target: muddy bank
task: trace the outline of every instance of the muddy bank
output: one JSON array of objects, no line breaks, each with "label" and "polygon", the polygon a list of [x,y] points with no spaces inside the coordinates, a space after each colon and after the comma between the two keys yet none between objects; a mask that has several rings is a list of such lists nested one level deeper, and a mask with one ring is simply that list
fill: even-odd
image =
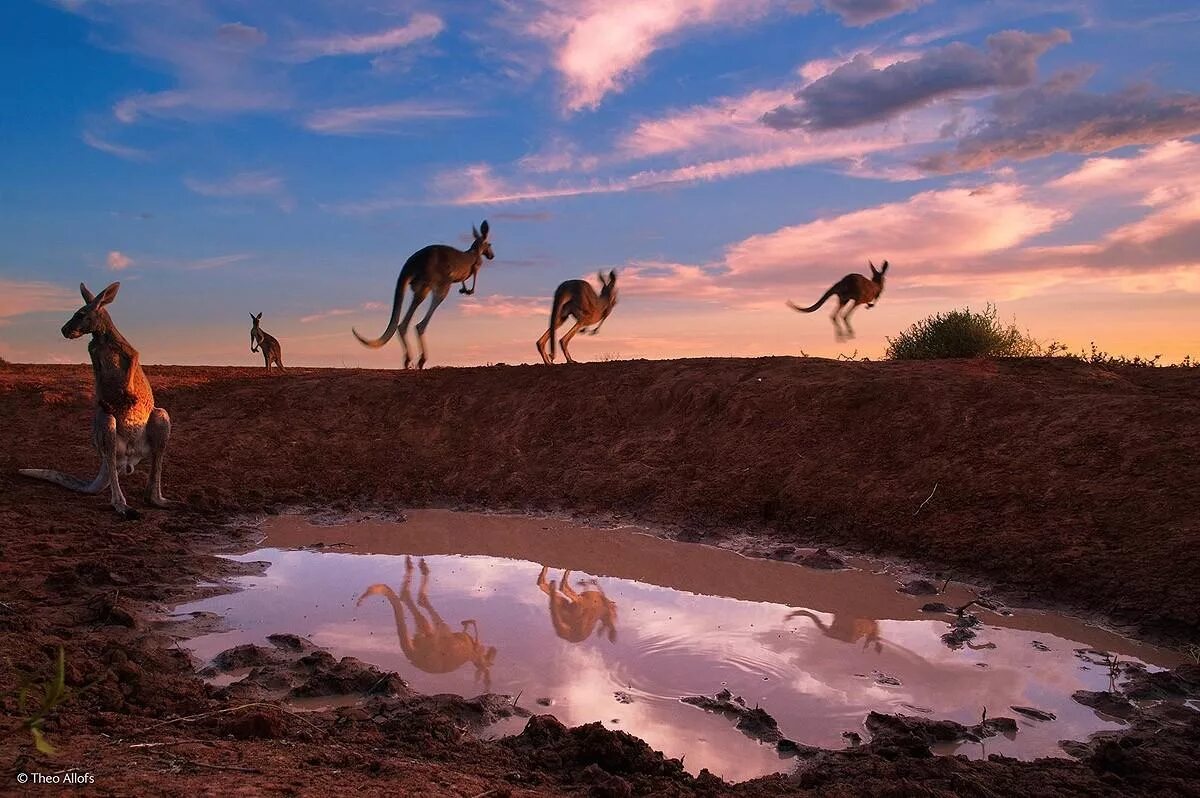
[{"label": "muddy bank", "polygon": [[[1152,369],[1109,371],[1067,361],[868,364],[770,359],[591,364],[570,369],[514,368],[436,370],[421,374],[296,369],[280,378],[252,369],[148,368],[159,401],[176,424],[165,471],[165,490],[188,506],[132,523],[118,521],[103,501],[15,477],[17,467],[58,467],[83,475],[96,465],[87,440],[91,378],[88,367],[10,366],[0,369],[0,415],[20,422],[0,425],[0,677],[6,728],[14,724],[19,673],[46,673],[59,644],[68,652],[67,683],[81,691],[45,728],[62,753],[48,760],[16,734],[0,740],[6,771],[92,769],[98,792],[227,792],[236,785],[341,791],[414,785],[430,794],[563,794],[786,794],[804,788],[827,794],[881,794],[909,784],[937,794],[1014,794],[1054,788],[1065,794],[1188,793],[1200,744],[1200,725],[1185,715],[1169,736],[1135,730],[1073,761],[967,761],[871,744],[823,757],[796,780],[779,776],[736,787],[680,774],[622,733],[536,724],[525,742],[487,743],[462,734],[437,741],[381,733],[381,723],[325,712],[299,718],[269,706],[246,728],[279,734],[227,740],[231,704],[197,678],[187,657],[149,623],[149,610],[199,593],[195,585],[237,570],[211,553],[250,544],[255,531],[224,528],[230,517],[300,505],[350,511],[434,504],[618,513],[675,526],[685,539],[712,540],[753,529],[769,553],[782,544],[824,543],[927,561],[939,575],[980,575],[1008,593],[1098,611],[1177,643],[1194,638],[1200,622],[1200,596],[1192,589],[1200,561],[1200,381],[1194,371]],[[150,728],[163,718],[205,717]]]}]

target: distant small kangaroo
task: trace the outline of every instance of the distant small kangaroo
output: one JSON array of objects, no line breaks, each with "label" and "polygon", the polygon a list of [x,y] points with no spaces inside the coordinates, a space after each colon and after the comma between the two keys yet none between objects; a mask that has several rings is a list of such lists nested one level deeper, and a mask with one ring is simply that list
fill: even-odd
[{"label": "distant small kangaroo", "polygon": [[824,635],[833,639],[848,643],[856,643],[862,639],[864,649],[873,644],[876,651],[882,651],[882,638],[878,621],[873,619],[866,619],[851,617],[843,613],[835,613],[832,623],[827,625],[820,618],[810,611],[801,609],[793,611],[787,616],[788,620],[799,617],[805,617],[811,620]]},{"label": "distant small kangaroo", "polygon": [[[413,567],[411,557],[406,557],[404,581],[399,596],[385,584],[372,584],[356,602],[359,607],[369,596],[382,595],[392,605],[400,646],[407,659],[420,670],[433,674],[451,673],[469,661],[475,666],[475,681],[483,680],[485,692],[490,691],[490,670],[495,661],[497,648],[480,644],[477,622],[472,619],[461,621],[462,631],[454,632],[443,620],[430,603],[427,593],[429,569],[423,558],[420,562],[421,580],[417,600],[414,604],[410,591]],[[405,616],[406,607],[411,613],[417,628],[413,634],[409,634]],[[428,611],[428,619],[421,614],[421,607]],[[475,634],[467,634],[468,626]]]},{"label": "distant small kangaroo", "polygon": [[[569,353],[568,344],[577,332],[589,325],[596,324],[589,332],[594,336],[617,304],[617,273],[613,269],[606,278],[602,271],[598,273],[602,288],[599,295],[587,280],[568,280],[559,285],[554,294],[548,330],[535,344],[545,364],[550,365],[556,358],[554,337],[557,329],[571,317],[576,318],[576,323],[560,341],[567,362],[576,363]],[[547,341],[551,344],[548,354],[546,350]]]},{"label": "distant small kangaroo", "polygon": [[[453,283],[462,282],[459,293],[469,295],[474,294],[478,271],[485,257],[489,260],[494,259],[494,252],[488,240],[490,224],[484,219],[479,229],[472,228],[474,240],[468,250],[462,251],[447,245],[438,244],[427,246],[413,254],[402,267],[395,290],[392,312],[388,326],[380,338],[370,341],[352,329],[353,334],[362,344],[371,348],[379,348],[388,342],[398,329],[405,353],[405,370],[410,367],[411,357],[406,336],[409,323],[417,308],[431,292],[433,296],[424,318],[416,326],[421,352],[417,367],[421,370],[426,362],[424,333],[435,311],[445,299]],[[405,292],[411,284],[413,299],[401,322],[400,318]],[[472,280],[471,289],[467,288],[467,279]]]},{"label": "distant small kangaroo", "polygon": [[105,307],[115,299],[121,283],[115,282],[95,296],[81,282],[80,290],[85,303],[62,328],[62,335],[69,340],[88,334],[92,336],[88,347],[95,380],[95,414],[93,422],[93,440],[101,460],[98,474],[90,483],[57,471],[42,469],[19,469],[23,475],[49,481],[79,492],[96,494],[109,486],[113,509],[124,519],[137,519],[140,513],[129,507],[119,484],[120,474],[131,474],[140,460],[150,455],[150,473],[146,490],[146,501],[153,506],[165,508],[175,505],[163,496],[161,486],[163,460],[171,429],[171,422],[166,410],[155,406],[151,387],[141,367],[138,351],[118,332]]},{"label": "distant small kangaroo", "polygon": [[[814,304],[806,308],[801,308],[788,300],[787,305],[798,312],[810,313],[816,310],[832,296],[836,295],[839,303],[831,316],[837,340],[855,337],[849,322],[849,317],[859,304],[865,304],[869,308],[873,307],[883,290],[884,276],[889,267],[888,260],[884,261],[881,269],[877,269],[869,259],[869,264],[872,275],[870,279],[856,273],[847,275],[836,283]],[[839,312],[849,303],[840,321],[845,325],[845,334],[839,325]]]},{"label": "distant small kangaroo", "polygon": [[594,582],[596,589],[577,593],[570,584],[571,570],[564,571],[560,581],[547,580],[548,566],[543,566],[536,584],[549,598],[549,609],[553,628],[560,638],[573,643],[582,642],[591,636],[597,624],[604,630],[610,642],[616,642],[617,636],[616,626],[617,612],[616,604],[605,595],[599,584]]},{"label": "distant small kangaroo", "polygon": [[284,368],[281,359],[281,347],[277,339],[264,331],[259,325],[263,314],[261,312],[256,315],[252,313],[249,314],[252,319],[252,327],[250,333],[251,352],[262,351],[267,371],[270,372],[272,361],[276,364],[281,372]]}]

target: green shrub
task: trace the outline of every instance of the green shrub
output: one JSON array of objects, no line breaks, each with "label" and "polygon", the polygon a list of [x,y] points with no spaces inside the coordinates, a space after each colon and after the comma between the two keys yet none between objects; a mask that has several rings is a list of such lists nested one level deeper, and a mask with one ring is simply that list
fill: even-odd
[{"label": "green shrub", "polygon": [[933,315],[914,324],[895,338],[888,338],[887,358],[894,360],[984,357],[1014,357],[1052,355],[1061,351],[1061,345],[1055,344],[1045,347],[1012,324],[1006,325],[998,321],[996,308],[989,303],[983,312],[972,312],[969,308],[957,309]]}]

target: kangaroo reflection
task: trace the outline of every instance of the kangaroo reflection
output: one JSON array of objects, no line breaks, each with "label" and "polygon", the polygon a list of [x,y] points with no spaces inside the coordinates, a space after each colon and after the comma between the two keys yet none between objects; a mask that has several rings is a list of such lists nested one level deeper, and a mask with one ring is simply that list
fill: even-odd
[{"label": "kangaroo reflection", "polygon": [[856,643],[862,639],[864,650],[873,644],[876,652],[882,652],[883,644],[878,620],[851,617],[844,614],[835,613],[832,623],[827,624],[816,615],[808,610],[794,610],[787,617],[787,621],[801,616],[809,618],[824,636],[847,643]]},{"label": "kangaroo reflection", "polygon": [[564,570],[560,582],[547,581],[548,567],[543,565],[536,584],[549,598],[549,609],[553,628],[559,637],[569,642],[576,643],[584,641],[592,635],[597,623],[604,629],[610,642],[615,642],[617,637],[616,623],[617,611],[615,603],[607,598],[597,581],[589,580],[595,589],[577,593],[570,584],[570,570]]},{"label": "kangaroo reflection", "polygon": [[[469,661],[475,666],[475,681],[482,679],[485,691],[490,691],[490,670],[497,654],[495,646],[484,646],[480,643],[476,620],[470,619],[461,621],[462,631],[452,631],[432,606],[427,595],[429,568],[423,558],[420,562],[421,579],[417,600],[414,604],[410,590],[413,567],[411,558],[406,557],[404,579],[399,596],[385,584],[370,585],[358,600],[356,606],[360,606],[369,596],[383,595],[393,607],[400,646],[406,657],[413,665],[425,672],[434,674],[451,673]],[[405,617],[405,607],[412,613],[416,626],[415,633],[410,636]],[[428,613],[428,619],[422,614],[421,607]],[[469,626],[474,634],[466,632]]]}]

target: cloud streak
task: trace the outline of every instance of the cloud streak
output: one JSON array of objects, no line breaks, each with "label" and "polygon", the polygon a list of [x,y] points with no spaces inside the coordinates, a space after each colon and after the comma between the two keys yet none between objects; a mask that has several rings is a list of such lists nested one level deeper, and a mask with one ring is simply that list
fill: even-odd
[{"label": "cloud streak", "polygon": [[407,47],[420,41],[434,38],[445,29],[445,24],[440,17],[427,13],[416,13],[406,25],[371,33],[345,34],[305,40],[297,43],[294,49],[300,58],[306,60],[332,56],[378,54]]},{"label": "cloud streak", "polygon": [[795,92],[796,103],[782,105],[763,115],[764,124],[777,130],[809,129],[814,130],[844,129],[887,120],[903,112],[966,93],[987,91],[1024,86],[1034,82],[1038,58],[1053,46],[1070,40],[1069,34],[1062,29],[1043,34],[1031,34],[1018,31],[1005,31],[989,36],[983,51],[958,42],[928,51],[916,57],[879,68],[864,54]]},{"label": "cloud streak", "polygon": [[305,119],[304,126],[311,131],[325,135],[354,135],[397,132],[407,127],[419,129],[420,125],[412,124],[436,120],[463,119],[479,115],[473,109],[451,103],[412,101],[401,101],[387,104],[326,109],[312,113]]}]

